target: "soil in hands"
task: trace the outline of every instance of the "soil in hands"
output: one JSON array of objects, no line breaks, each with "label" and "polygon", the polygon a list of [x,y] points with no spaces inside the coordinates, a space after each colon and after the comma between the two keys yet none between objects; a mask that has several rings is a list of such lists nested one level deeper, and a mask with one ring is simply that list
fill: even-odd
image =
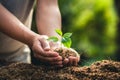
[{"label": "soil in hands", "polygon": [[89,66],[80,67],[80,66],[75,67],[75,66],[59,68],[55,68],[47,66],[36,66],[32,64],[22,63],[13,63],[7,66],[4,66],[0,68],[0,80],[120,80],[120,62],[116,62],[111,60],[102,60],[104,61],[100,61],[96,62]]},{"label": "soil in hands", "polygon": [[56,48],[54,51],[59,53],[60,57],[61,55],[63,59],[68,58],[70,56],[79,57],[80,54],[76,51],[74,49],[70,48],[62,47],[64,48]]}]

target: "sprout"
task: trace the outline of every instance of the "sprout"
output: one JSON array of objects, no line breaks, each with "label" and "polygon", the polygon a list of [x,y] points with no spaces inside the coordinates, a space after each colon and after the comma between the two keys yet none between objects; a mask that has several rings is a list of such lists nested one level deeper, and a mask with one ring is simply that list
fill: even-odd
[{"label": "sprout", "polygon": [[[71,37],[72,33],[67,33],[63,34],[61,30],[57,29],[56,30],[55,29],[56,33],[62,37],[60,41],[62,46],[62,43],[65,47],[70,48],[72,43],[72,41],[70,37]],[[48,38],[49,41],[58,42],[59,40],[57,37],[53,36]]]}]

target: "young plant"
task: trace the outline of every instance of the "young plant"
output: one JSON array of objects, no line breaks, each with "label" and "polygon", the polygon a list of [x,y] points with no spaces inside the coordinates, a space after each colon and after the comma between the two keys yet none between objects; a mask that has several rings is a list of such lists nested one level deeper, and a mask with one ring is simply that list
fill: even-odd
[{"label": "young plant", "polygon": [[[72,41],[70,37],[71,37],[72,33],[68,33],[68,32],[64,34],[63,34],[61,30],[57,29],[55,30],[57,34],[61,36],[61,41],[60,39],[61,46],[62,48],[62,44],[63,45],[68,48],[70,48],[72,43]],[[55,36],[50,37],[48,39],[49,41],[58,42],[60,40]]]}]

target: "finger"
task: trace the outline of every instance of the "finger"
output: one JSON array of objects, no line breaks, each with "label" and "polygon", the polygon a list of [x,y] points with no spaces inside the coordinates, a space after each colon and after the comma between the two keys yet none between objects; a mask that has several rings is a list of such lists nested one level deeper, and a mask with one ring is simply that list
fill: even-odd
[{"label": "finger", "polygon": [[33,49],[34,52],[38,55],[40,55],[46,57],[56,57],[60,55],[56,52],[50,51],[44,51],[44,49],[42,47],[41,43],[38,41],[36,41],[33,45],[32,49]]},{"label": "finger", "polygon": [[50,51],[44,51],[41,46],[42,45],[37,45],[35,49],[34,47],[34,52],[38,54],[39,55],[46,57],[56,57],[60,55],[56,52]]},{"label": "finger", "polygon": [[[39,56],[35,54],[34,56],[41,61],[41,62],[50,64],[51,66],[58,67],[63,67],[62,60],[61,56],[53,59],[53,60],[48,59],[50,58],[43,57],[39,55]],[[53,62],[54,61],[56,62]]]},{"label": "finger", "polygon": [[50,62],[62,61],[62,60],[61,56],[55,57],[46,57],[36,54],[35,53],[35,57],[39,59],[40,61],[45,62],[52,63]]},{"label": "finger", "polygon": [[72,65],[72,59],[73,58],[69,57],[69,61],[68,65],[72,66],[70,65]]},{"label": "finger", "polygon": [[57,52],[49,51],[44,51],[43,48],[42,48],[40,43],[38,42],[37,42],[33,45],[35,45],[34,48],[32,48],[33,51],[38,54],[42,56],[49,57],[55,57],[59,55]]},{"label": "finger", "polygon": [[74,65],[78,64],[76,63],[77,61],[76,57],[74,57],[70,56],[69,59],[69,65],[72,65],[70,66]]},{"label": "finger", "polygon": [[77,57],[77,62],[81,61],[80,60],[80,56]]},{"label": "finger", "polygon": [[78,62],[78,60],[76,56],[73,60],[73,65],[76,66],[77,66]]},{"label": "finger", "polygon": [[43,51],[45,52],[41,53],[41,56],[48,57],[58,57],[60,55],[56,52],[50,51]]},{"label": "finger", "polygon": [[61,46],[60,42],[55,42],[51,41],[49,43],[52,50],[53,48],[53,50]]},{"label": "finger", "polygon": [[49,63],[52,65],[62,65],[62,61],[58,61],[54,62]]},{"label": "finger", "polygon": [[73,57],[71,56],[70,58],[72,62],[72,65],[76,66],[78,61],[77,58],[78,57]]},{"label": "finger", "polygon": [[43,48],[43,49],[47,51],[50,50],[50,46],[48,40],[47,42],[47,37],[45,36],[44,35],[42,39],[40,39],[41,44]]},{"label": "finger", "polygon": [[76,57],[71,57],[73,56],[70,57],[71,61],[71,65],[77,66],[78,60],[78,58]]},{"label": "finger", "polygon": [[67,59],[66,57],[63,62],[63,65],[67,65],[69,61],[68,57]]}]

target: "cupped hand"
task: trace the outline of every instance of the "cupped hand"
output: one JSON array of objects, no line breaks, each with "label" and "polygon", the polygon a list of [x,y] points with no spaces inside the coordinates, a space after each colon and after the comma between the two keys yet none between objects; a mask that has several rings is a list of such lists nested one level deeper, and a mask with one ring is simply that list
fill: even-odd
[{"label": "cupped hand", "polygon": [[69,56],[71,57],[64,59],[63,64],[66,65],[73,66],[77,66],[79,61],[80,61],[80,57]]},{"label": "cupped hand", "polygon": [[[80,55],[74,50],[76,54],[76,57],[72,56],[68,56],[70,57],[64,59],[63,62],[64,67],[65,65],[72,66],[77,66],[79,61],[80,61]],[[55,43],[57,42],[49,42],[50,46],[53,50],[57,48],[60,48],[62,46],[63,50],[65,48],[64,45],[60,45],[62,44],[59,42]]]},{"label": "cupped hand", "polygon": [[34,56],[42,62],[43,62],[47,63],[56,67],[62,67],[63,66],[62,62],[62,58],[61,55],[60,57],[58,53],[51,50],[50,47],[49,42],[47,40],[48,37],[45,35],[39,35],[41,36],[36,36],[34,40],[33,41],[32,49],[34,53]]},{"label": "cupped hand", "polygon": [[77,66],[79,61],[80,61],[80,56],[75,56],[77,57],[72,56],[68,56],[70,57],[64,59],[63,64],[63,65],[72,66]]}]

